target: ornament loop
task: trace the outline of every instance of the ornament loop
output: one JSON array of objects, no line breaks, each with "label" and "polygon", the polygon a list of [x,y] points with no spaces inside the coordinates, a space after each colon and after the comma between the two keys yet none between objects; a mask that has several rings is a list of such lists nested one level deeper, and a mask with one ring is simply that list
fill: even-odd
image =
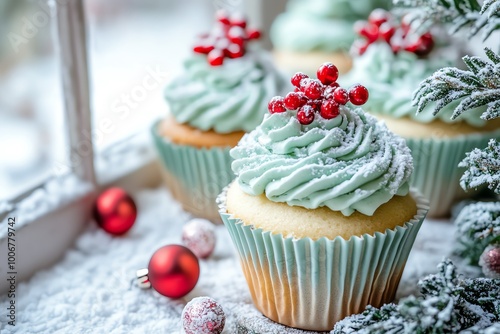
[{"label": "ornament loop", "polygon": [[136,281],[138,286],[143,289],[147,289],[151,288],[151,283],[149,279],[149,270],[145,268],[141,269],[136,271]]}]

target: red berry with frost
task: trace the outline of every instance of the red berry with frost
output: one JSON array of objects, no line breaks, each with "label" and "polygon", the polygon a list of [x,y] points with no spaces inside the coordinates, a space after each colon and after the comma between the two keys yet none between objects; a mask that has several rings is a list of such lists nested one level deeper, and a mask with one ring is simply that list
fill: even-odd
[{"label": "red berry with frost", "polygon": [[337,81],[339,73],[338,69],[337,68],[334,64],[330,63],[325,63],[321,65],[317,71],[317,77],[323,85],[328,85],[332,83]]},{"label": "red berry with frost", "polygon": [[386,10],[382,9],[378,8],[380,9],[376,9],[371,12],[368,18],[368,22],[375,25],[379,27],[384,23],[387,22],[390,17],[390,15]]},{"label": "red berry with frost", "polygon": [[309,100],[307,101],[307,105],[309,105],[315,111],[319,112],[321,108],[322,100],[318,99],[319,100]]},{"label": "red berry with frost", "polygon": [[219,66],[223,64],[224,57],[224,53],[222,50],[216,49],[214,49],[208,53],[207,58],[208,61],[211,66]]},{"label": "red berry with frost", "polygon": [[413,52],[417,55],[422,57],[428,55],[432,50],[434,46],[434,41],[432,35],[429,33],[427,33],[423,35],[413,44],[415,45],[405,48],[406,50],[411,49],[411,52]]},{"label": "red berry with frost", "polygon": [[382,24],[379,29],[379,33],[380,37],[386,41],[388,43],[390,43],[391,38],[393,37],[396,30],[397,29],[388,22],[386,22]]},{"label": "red berry with frost", "polygon": [[358,34],[366,38],[370,44],[374,42],[378,39],[379,35],[379,27],[374,24],[365,22],[366,21],[359,21],[355,23],[354,28],[357,34]]},{"label": "red berry with frost", "polygon": [[245,16],[240,13],[235,13],[231,16],[230,21],[232,26],[238,26],[242,28],[246,28],[247,23],[245,17]]},{"label": "red berry with frost", "polygon": [[214,46],[210,45],[197,45],[193,47],[193,51],[197,53],[206,54],[207,54],[214,49]]},{"label": "red berry with frost", "polygon": [[247,37],[245,30],[243,28],[236,26],[232,26],[229,30],[227,34],[228,39],[232,42],[239,45],[243,45],[243,44]]},{"label": "red berry with frost", "polygon": [[349,99],[352,104],[357,105],[362,105],[366,103],[368,99],[369,95],[367,88],[359,84],[352,86],[349,91]]},{"label": "red berry with frost", "polygon": [[196,297],[191,300],[184,308],[181,315],[183,329],[185,334],[218,334],[222,333],[225,326],[226,317],[223,309],[217,301],[209,297]]},{"label": "red berry with frost", "polygon": [[321,97],[321,96],[323,92],[323,88],[321,84],[318,81],[314,80],[310,80],[304,87],[304,92],[306,96],[310,99],[315,100]]},{"label": "red berry with frost", "polygon": [[228,11],[222,10],[218,10],[216,14],[217,20],[223,24],[225,25],[229,25],[230,23],[229,16],[227,12]]},{"label": "red berry with frost", "polygon": [[268,109],[271,114],[285,112],[286,110],[283,97],[279,96],[276,96],[272,98],[268,104]]},{"label": "red berry with frost", "polygon": [[261,33],[260,30],[254,29],[249,29],[248,32],[248,38],[249,40],[258,39],[261,37]]},{"label": "red berry with frost", "polygon": [[346,89],[339,87],[337,88],[336,88],[333,94],[333,100],[339,104],[344,105],[349,101],[349,95]]},{"label": "red berry with frost", "polygon": [[315,117],[315,113],[314,109],[311,106],[307,105],[302,106],[297,113],[297,118],[300,123],[304,125],[307,125],[312,123]]},{"label": "red berry with frost", "polygon": [[284,99],[284,103],[285,107],[289,110],[294,110],[299,108],[304,105],[307,101],[303,93],[293,92],[291,92],[286,95]]},{"label": "red berry with frost", "polygon": [[301,72],[297,72],[292,76],[291,81],[292,85],[293,85],[298,88],[300,88],[300,84],[303,79],[309,78],[307,75]]},{"label": "red berry with frost", "polygon": [[354,54],[358,55],[362,55],[364,54],[371,43],[370,43],[366,40],[355,40],[351,47],[351,52]]},{"label": "red berry with frost", "polygon": [[244,54],[244,50],[242,46],[238,44],[232,43],[224,50],[224,54],[229,58],[233,59],[242,57]]},{"label": "red berry with frost", "polygon": [[331,119],[336,117],[340,114],[339,109],[339,105],[337,102],[330,100],[326,100],[322,102],[320,114],[323,118],[327,119]]}]

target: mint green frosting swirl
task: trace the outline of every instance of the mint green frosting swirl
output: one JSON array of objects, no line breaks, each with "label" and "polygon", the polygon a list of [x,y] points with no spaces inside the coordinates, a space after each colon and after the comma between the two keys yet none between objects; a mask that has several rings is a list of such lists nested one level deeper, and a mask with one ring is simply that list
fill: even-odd
[{"label": "mint green frosting swirl", "polygon": [[254,129],[261,121],[267,109],[267,103],[272,97],[281,93],[285,86],[285,81],[281,74],[276,70],[266,54],[249,52],[244,57],[236,59],[225,59],[223,66],[214,67],[208,64],[206,56],[194,55],[185,61],[184,66],[185,70],[182,76],[175,79],[165,88],[165,97],[169,104],[171,113],[177,122],[190,125],[204,131],[212,129],[219,133],[228,133],[242,130],[248,132]]},{"label": "mint green frosting swirl", "polygon": [[[416,107],[412,106],[412,95],[422,81],[433,74],[437,70],[444,67],[453,65],[452,60],[444,60],[446,55],[431,54],[429,58],[421,59],[412,53],[403,51],[394,54],[389,46],[385,43],[380,42],[369,46],[364,54],[355,58],[352,70],[345,76],[339,80],[347,86],[359,82],[368,88],[370,96],[368,101],[363,108],[375,114],[385,114],[396,118],[409,117],[419,122],[428,123],[438,118],[442,121],[449,123],[460,121],[464,121],[473,126],[482,127],[487,123],[479,117],[484,112],[484,108],[477,108],[463,114],[455,120],[451,120],[453,111],[460,101],[454,102],[446,106],[435,116],[433,114],[434,104],[430,104],[423,112],[416,114]],[[456,56],[456,52],[448,50],[448,58]],[[445,53],[444,48],[440,53]]]},{"label": "mint green frosting swirl", "polygon": [[271,201],[280,202],[312,209],[325,206],[335,211],[340,211],[347,216],[356,211],[371,217],[377,208],[388,201],[395,195],[403,196],[408,194],[409,188],[408,181],[413,170],[413,161],[410,152],[403,139],[388,131],[385,125],[360,109],[350,109],[342,106],[340,116],[327,121],[319,116],[309,125],[305,126],[298,122],[295,111],[290,111],[266,115],[261,125],[250,133],[245,135],[237,146],[229,152],[233,158],[232,168],[238,177],[239,184],[244,192],[253,195],[265,194]]},{"label": "mint green frosting swirl", "polygon": [[357,20],[366,19],[371,11],[376,8],[387,8],[391,1],[385,0],[293,0],[288,3],[287,10],[276,18],[271,28],[270,37],[276,49],[304,52],[315,51],[329,52],[349,49],[356,36],[353,29],[353,23]]}]

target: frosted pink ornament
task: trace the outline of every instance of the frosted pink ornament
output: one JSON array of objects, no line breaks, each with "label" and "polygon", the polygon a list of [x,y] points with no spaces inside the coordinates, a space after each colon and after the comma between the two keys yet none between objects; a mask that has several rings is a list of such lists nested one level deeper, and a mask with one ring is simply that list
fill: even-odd
[{"label": "frosted pink ornament", "polygon": [[207,258],[212,254],[215,247],[216,241],[215,230],[214,225],[209,221],[204,219],[196,218],[188,222],[183,228],[182,236],[182,240],[183,244],[193,252],[197,257],[202,259]]},{"label": "frosted pink ornament", "polygon": [[186,334],[221,334],[224,328],[226,318],[222,307],[215,300],[209,297],[198,297],[191,300],[184,308],[181,316],[184,330]]}]

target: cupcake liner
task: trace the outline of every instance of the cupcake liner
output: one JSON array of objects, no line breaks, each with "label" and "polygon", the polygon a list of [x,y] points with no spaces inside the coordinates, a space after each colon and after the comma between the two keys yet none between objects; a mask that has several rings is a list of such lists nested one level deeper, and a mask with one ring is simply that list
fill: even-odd
[{"label": "cupcake liner", "polygon": [[185,210],[196,216],[208,219],[216,223],[221,223],[216,202],[217,197],[225,186],[234,178],[234,174],[231,168],[232,159],[229,154],[231,147],[198,148],[186,145],[179,145],[172,142],[167,138],[160,136],[157,132],[157,128],[158,122],[151,129],[155,145],[160,159],[164,168],[163,173],[164,179],[174,198],[180,202]]},{"label": "cupcake liner", "polygon": [[475,148],[485,148],[490,138],[500,139],[500,131],[493,132],[460,136],[455,138],[438,139],[430,138],[421,139],[413,138],[406,138],[406,142],[412,153],[414,161],[414,171],[411,181],[411,185],[416,188],[429,200],[430,204],[429,217],[441,217],[449,215],[453,203],[458,200],[472,197],[477,191],[471,189],[466,192],[460,187],[460,179],[466,168],[459,168],[458,164],[465,158],[466,154]]},{"label": "cupcake liner", "polygon": [[373,235],[354,236],[347,240],[337,236],[333,241],[324,237],[315,241],[309,238],[295,239],[253,227],[250,222],[245,222],[226,212],[225,204],[226,188],[218,198],[219,212],[223,221],[227,228],[239,254],[242,267],[256,308],[270,319],[287,326],[310,330],[323,331],[332,329],[335,323],[349,315],[362,312],[368,304],[378,307],[393,300],[410,251],[416,236],[428,209],[427,201],[412,188],[411,194],[417,203],[417,213],[413,219],[401,226],[383,233],[377,232]]}]

